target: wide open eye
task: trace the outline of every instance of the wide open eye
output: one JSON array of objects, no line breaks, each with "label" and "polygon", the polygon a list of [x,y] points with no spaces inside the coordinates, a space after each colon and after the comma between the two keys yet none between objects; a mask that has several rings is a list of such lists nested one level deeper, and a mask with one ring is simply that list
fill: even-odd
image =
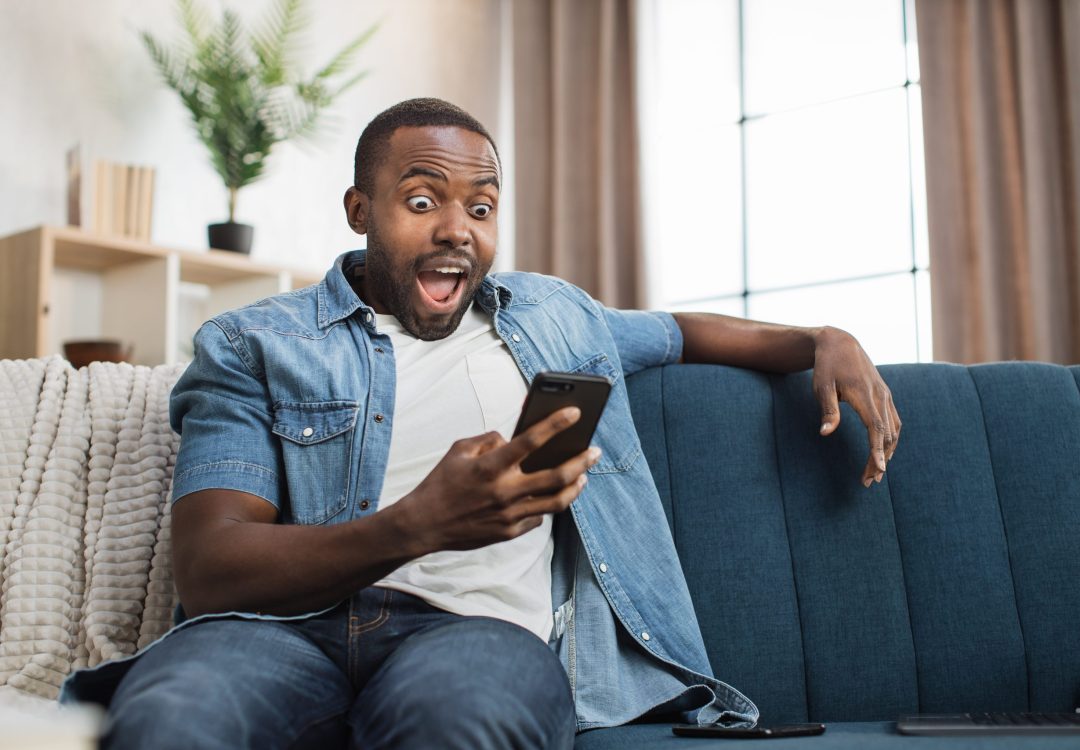
[{"label": "wide open eye", "polygon": [[485,203],[477,203],[469,207],[469,213],[474,217],[480,219],[486,219],[494,210],[492,205]]},{"label": "wide open eye", "polygon": [[436,204],[434,202],[430,197],[423,195],[417,195],[408,198],[407,201],[408,205],[415,210],[420,211],[426,211],[434,208]]}]

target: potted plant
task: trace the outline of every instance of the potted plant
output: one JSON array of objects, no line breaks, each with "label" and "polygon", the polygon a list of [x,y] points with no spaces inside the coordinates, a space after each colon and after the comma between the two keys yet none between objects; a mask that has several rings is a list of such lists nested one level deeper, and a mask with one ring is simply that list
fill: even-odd
[{"label": "potted plant", "polygon": [[197,135],[210,152],[212,164],[228,191],[228,222],[208,226],[210,247],[249,253],[253,227],[235,222],[238,190],[263,176],[270,153],[278,142],[314,134],[323,110],[367,74],[363,71],[341,80],[351,66],[353,56],[377,30],[376,23],[336,53],[328,63],[310,77],[304,78],[296,64],[297,36],[309,25],[302,0],[278,0],[252,32],[246,31],[237,13],[225,8],[219,24],[214,25],[195,0],[177,0],[185,40],[171,49],[145,30],[140,35],[165,84],[176,92],[191,115]]}]

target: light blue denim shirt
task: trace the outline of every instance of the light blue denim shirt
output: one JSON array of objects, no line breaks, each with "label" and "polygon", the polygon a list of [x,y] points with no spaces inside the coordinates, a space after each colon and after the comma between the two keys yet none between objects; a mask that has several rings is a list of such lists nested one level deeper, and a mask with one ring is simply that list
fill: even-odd
[{"label": "light blue denim shirt", "polygon": [[[623,378],[643,368],[677,361],[682,351],[682,334],[670,314],[607,309],[574,286],[552,277],[516,272],[485,277],[474,301],[493,317],[494,327],[528,381],[544,370],[600,374],[610,379],[614,386],[594,439],[604,456],[590,471],[590,482],[569,511],[556,520],[552,596],[557,610],[551,643],[564,663],[574,692],[579,729],[623,724],[653,710],[686,712],[701,723],[756,721],[757,708],[735,689],[713,678],[690,598],[662,507],[632,421]],[[346,279],[364,262],[364,250],[343,254],[320,284],[264,300],[214,318],[195,337],[195,358],[173,389],[170,418],[182,437],[173,479],[173,501],[205,488],[234,489],[258,495],[278,507],[283,523],[334,524],[377,513],[394,421],[395,367],[391,338],[376,329],[374,311],[360,300]],[[244,617],[291,620],[247,613]]]}]

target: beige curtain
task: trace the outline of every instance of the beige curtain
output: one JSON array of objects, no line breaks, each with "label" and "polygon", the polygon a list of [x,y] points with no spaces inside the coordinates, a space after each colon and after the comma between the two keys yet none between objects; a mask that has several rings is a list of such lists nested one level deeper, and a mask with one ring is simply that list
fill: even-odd
[{"label": "beige curtain", "polygon": [[515,0],[509,4],[513,14],[516,226],[515,241],[516,268],[556,275],[578,285],[609,306],[636,307],[642,305],[644,287],[638,190],[638,151],[634,87],[632,0]]},{"label": "beige curtain", "polygon": [[1080,0],[916,0],[923,103],[935,358],[966,363],[1007,359],[1035,359],[1066,363],[1080,363],[1080,258],[1078,254],[1080,147]]}]

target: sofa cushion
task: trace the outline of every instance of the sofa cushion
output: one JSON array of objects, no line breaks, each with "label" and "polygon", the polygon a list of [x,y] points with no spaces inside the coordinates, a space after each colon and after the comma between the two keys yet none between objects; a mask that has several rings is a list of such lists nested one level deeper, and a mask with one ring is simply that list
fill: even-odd
[{"label": "sofa cushion", "polygon": [[1075,749],[1078,743],[1075,736],[981,738],[977,737],[914,737],[897,734],[893,722],[839,723],[828,724],[825,734],[813,737],[786,738],[762,745],[758,739],[733,739],[689,738],[673,736],[669,724],[642,724],[584,732],[578,736],[575,745],[576,750],[697,750],[722,750],[736,747],[793,750],[918,750],[933,747],[943,747],[949,750],[1056,750]]},{"label": "sofa cushion", "polygon": [[858,481],[868,451],[866,430],[845,403],[840,428],[831,438],[819,437],[820,411],[811,391],[810,373],[769,376],[721,367],[682,365],[641,373],[628,383],[645,454],[656,476],[697,611],[714,671],[756,701],[766,722],[894,720],[899,713],[968,710],[1073,710],[1080,698],[1080,502],[1080,400],[1078,370],[1031,362],[979,366],[901,365],[882,368],[904,421],[902,442],[882,483],[867,490]]}]

